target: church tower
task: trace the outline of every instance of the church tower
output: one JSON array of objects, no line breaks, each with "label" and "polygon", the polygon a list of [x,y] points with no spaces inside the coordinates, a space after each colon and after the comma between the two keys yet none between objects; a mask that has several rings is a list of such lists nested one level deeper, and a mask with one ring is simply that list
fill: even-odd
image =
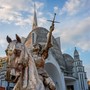
[{"label": "church tower", "polygon": [[34,15],[33,19],[32,30],[34,29],[38,26],[37,21],[36,9],[36,6],[34,2]]},{"label": "church tower", "polygon": [[79,90],[88,90],[87,82],[86,71],[85,73],[84,67],[81,60],[80,59],[79,54],[75,46],[74,55],[74,62],[73,73],[74,71],[73,76],[77,79],[78,85],[77,83]]},{"label": "church tower", "polygon": [[74,54],[74,58],[75,60],[79,60],[79,54],[75,46]]}]

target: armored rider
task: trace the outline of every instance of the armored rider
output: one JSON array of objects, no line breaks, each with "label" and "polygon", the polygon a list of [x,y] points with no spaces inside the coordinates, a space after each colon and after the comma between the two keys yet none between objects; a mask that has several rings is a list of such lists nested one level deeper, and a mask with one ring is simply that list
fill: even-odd
[{"label": "armored rider", "polygon": [[35,44],[33,45],[32,56],[34,60],[39,74],[40,78],[43,82],[45,86],[46,87],[50,89],[51,90],[56,90],[55,85],[53,81],[48,74],[44,68],[45,62],[46,58],[47,60],[49,50],[52,46],[51,42],[52,32],[54,29],[54,23],[55,15],[53,20],[52,23],[52,24],[50,28],[50,32],[48,33],[47,42],[44,48],[41,47],[43,46],[39,44]]}]

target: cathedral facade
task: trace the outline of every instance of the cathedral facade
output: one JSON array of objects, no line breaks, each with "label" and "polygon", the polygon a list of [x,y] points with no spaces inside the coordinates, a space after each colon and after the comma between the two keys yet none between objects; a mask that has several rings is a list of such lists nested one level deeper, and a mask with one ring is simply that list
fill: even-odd
[{"label": "cathedral facade", "polygon": [[[55,38],[53,35],[52,37],[52,43],[53,47],[51,48],[50,48],[48,57],[45,64],[45,68],[48,73],[53,80],[56,86],[56,90],[88,90],[87,79],[86,73],[84,69],[84,67],[82,61],[81,59],[80,61],[80,57],[78,52],[76,48],[75,48],[73,57],[70,55],[66,53],[62,53],[60,45],[60,38]],[[27,37],[22,39],[22,42],[25,44],[29,51],[31,50],[33,44],[37,44],[37,43],[42,45],[42,47],[44,46],[47,41],[47,35],[49,31],[46,29],[42,27],[38,27],[37,22],[36,12],[34,9],[34,16],[32,30]],[[3,69],[7,67],[3,67],[1,71],[0,69],[0,86],[7,87],[8,85],[7,81],[6,83],[5,80],[5,76],[3,76],[5,73],[5,69]],[[12,85],[8,87],[13,87],[13,85]]]}]

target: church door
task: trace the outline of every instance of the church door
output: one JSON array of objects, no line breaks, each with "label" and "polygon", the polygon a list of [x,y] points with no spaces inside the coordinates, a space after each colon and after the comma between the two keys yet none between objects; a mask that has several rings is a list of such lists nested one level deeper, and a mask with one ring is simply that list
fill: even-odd
[{"label": "church door", "polygon": [[67,90],[74,90],[74,86],[72,85],[68,85],[67,88]]}]

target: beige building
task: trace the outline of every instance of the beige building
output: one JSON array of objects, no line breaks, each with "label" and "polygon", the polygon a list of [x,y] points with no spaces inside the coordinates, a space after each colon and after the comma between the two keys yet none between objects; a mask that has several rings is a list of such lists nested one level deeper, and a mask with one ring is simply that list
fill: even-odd
[{"label": "beige building", "polygon": [[[6,57],[2,57],[4,58],[0,57],[0,67],[1,65],[0,70],[0,87],[5,88],[5,90],[12,90],[12,89],[14,85],[12,83],[8,83],[5,79],[6,71],[6,65],[7,67],[6,59],[7,61]],[[1,90],[1,89],[0,88],[0,90]],[[2,88],[2,90],[3,90],[3,89]]]}]

